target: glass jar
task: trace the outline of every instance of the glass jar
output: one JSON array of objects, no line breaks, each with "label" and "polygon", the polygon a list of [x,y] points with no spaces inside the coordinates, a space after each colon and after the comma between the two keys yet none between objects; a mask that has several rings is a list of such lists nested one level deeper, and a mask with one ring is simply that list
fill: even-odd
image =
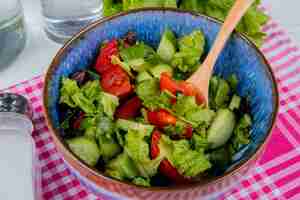
[{"label": "glass jar", "polygon": [[41,0],[42,8],[42,13],[44,17],[45,25],[45,30],[50,39],[52,39],[57,42],[61,43],[66,41],[84,27],[100,18],[102,15],[102,0]]},{"label": "glass jar", "polygon": [[25,45],[26,38],[24,20],[23,13],[23,9],[21,4],[19,0],[1,0],[0,3],[0,42],[1,46],[0,51],[0,69],[8,66],[13,62],[23,49]]}]

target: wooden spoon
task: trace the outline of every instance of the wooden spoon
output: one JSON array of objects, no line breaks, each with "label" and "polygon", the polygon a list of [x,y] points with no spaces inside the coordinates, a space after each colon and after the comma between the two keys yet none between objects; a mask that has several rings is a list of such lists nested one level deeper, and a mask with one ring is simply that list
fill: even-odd
[{"label": "wooden spoon", "polygon": [[225,45],[231,34],[241,19],[250,7],[255,0],[236,0],[233,6],[225,20],[215,41],[208,55],[197,71],[186,81],[191,83],[195,88],[202,96],[205,101],[205,103],[208,107],[209,86],[209,82],[213,72],[213,69],[218,57]]}]

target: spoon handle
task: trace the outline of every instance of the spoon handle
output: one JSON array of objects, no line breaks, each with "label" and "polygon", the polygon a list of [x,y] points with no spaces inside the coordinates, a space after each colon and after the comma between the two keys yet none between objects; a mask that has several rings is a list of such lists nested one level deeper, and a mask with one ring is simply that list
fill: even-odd
[{"label": "spoon handle", "polygon": [[200,87],[200,91],[201,91],[207,104],[208,102],[208,89],[210,77],[212,76],[214,66],[216,62],[218,57],[225,45],[231,34],[241,19],[250,7],[255,0],[236,0],[228,15],[225,20],[209,53],[205,60],[198,69],[187,81],[191,83]]},{"label": "spoon handle", "polygon": [[210,71],[212,71],[215,64],[217,60],[218,56],[221,52],[225,45],[227,40],[228,40],[235,28],[240,21],[241,19],[250,7],[255,0],[236,0],[236,2],[230,11],[216,39],[210,52],[205,60],[205,61],[202,66],[210,67]]}]

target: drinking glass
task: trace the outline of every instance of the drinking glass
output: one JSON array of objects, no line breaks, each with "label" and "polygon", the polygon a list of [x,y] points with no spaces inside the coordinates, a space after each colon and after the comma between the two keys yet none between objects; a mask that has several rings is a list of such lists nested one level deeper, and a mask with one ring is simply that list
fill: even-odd
[{"label": "drinking glass", "polygon": [[25,29],[22,6],[19,0],[0,0],[0,69],[9,65],[18,55],[23,49],[25,45],[26,38]]},{"label": "drinking glass", "polygon": [[71,37],[81,29],[91,23],[98,19],[102,16],[102,0],[41,0],[42,8],[42,13],[44,17],[45,25],[45,32],[47,33],[48,37],[55,41],[60,43],[64,42]]}]

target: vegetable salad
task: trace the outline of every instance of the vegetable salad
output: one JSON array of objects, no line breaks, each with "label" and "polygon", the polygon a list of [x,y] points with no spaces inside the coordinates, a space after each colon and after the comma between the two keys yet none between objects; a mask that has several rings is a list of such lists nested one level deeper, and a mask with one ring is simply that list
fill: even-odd
[{"label": "vegetable salad", "polygon": [[233,74],[227,80],[215,75],[210,82],[209,106],[204,106],[202,96],[196,91],[192,85],[184,81],[188,77],[200,66],[204,52],[205,38],[201,30],[197,30],[178,39],[172,31],[167,29],[162,36],[160,43],[156,49],[141,41],[137,41],[135,33],[129,32],[123,39],[107,41],[100,47],[99,54],[91,67],[84,71],[78,72],[62,79],[60,94],[61,126],[61,133],[71,151],[89,166],[96,168],[112,178],[148,187],[153,186],[167,186],[171,184],[179,184],[191,182],[196,178],[209,176],[214,174],[216,170],[223,170],[231,161],[233,156],[242,146],[247,145],[250,141],[251,116],[249,111],[248,100],[237,94],[238,78]]}]

